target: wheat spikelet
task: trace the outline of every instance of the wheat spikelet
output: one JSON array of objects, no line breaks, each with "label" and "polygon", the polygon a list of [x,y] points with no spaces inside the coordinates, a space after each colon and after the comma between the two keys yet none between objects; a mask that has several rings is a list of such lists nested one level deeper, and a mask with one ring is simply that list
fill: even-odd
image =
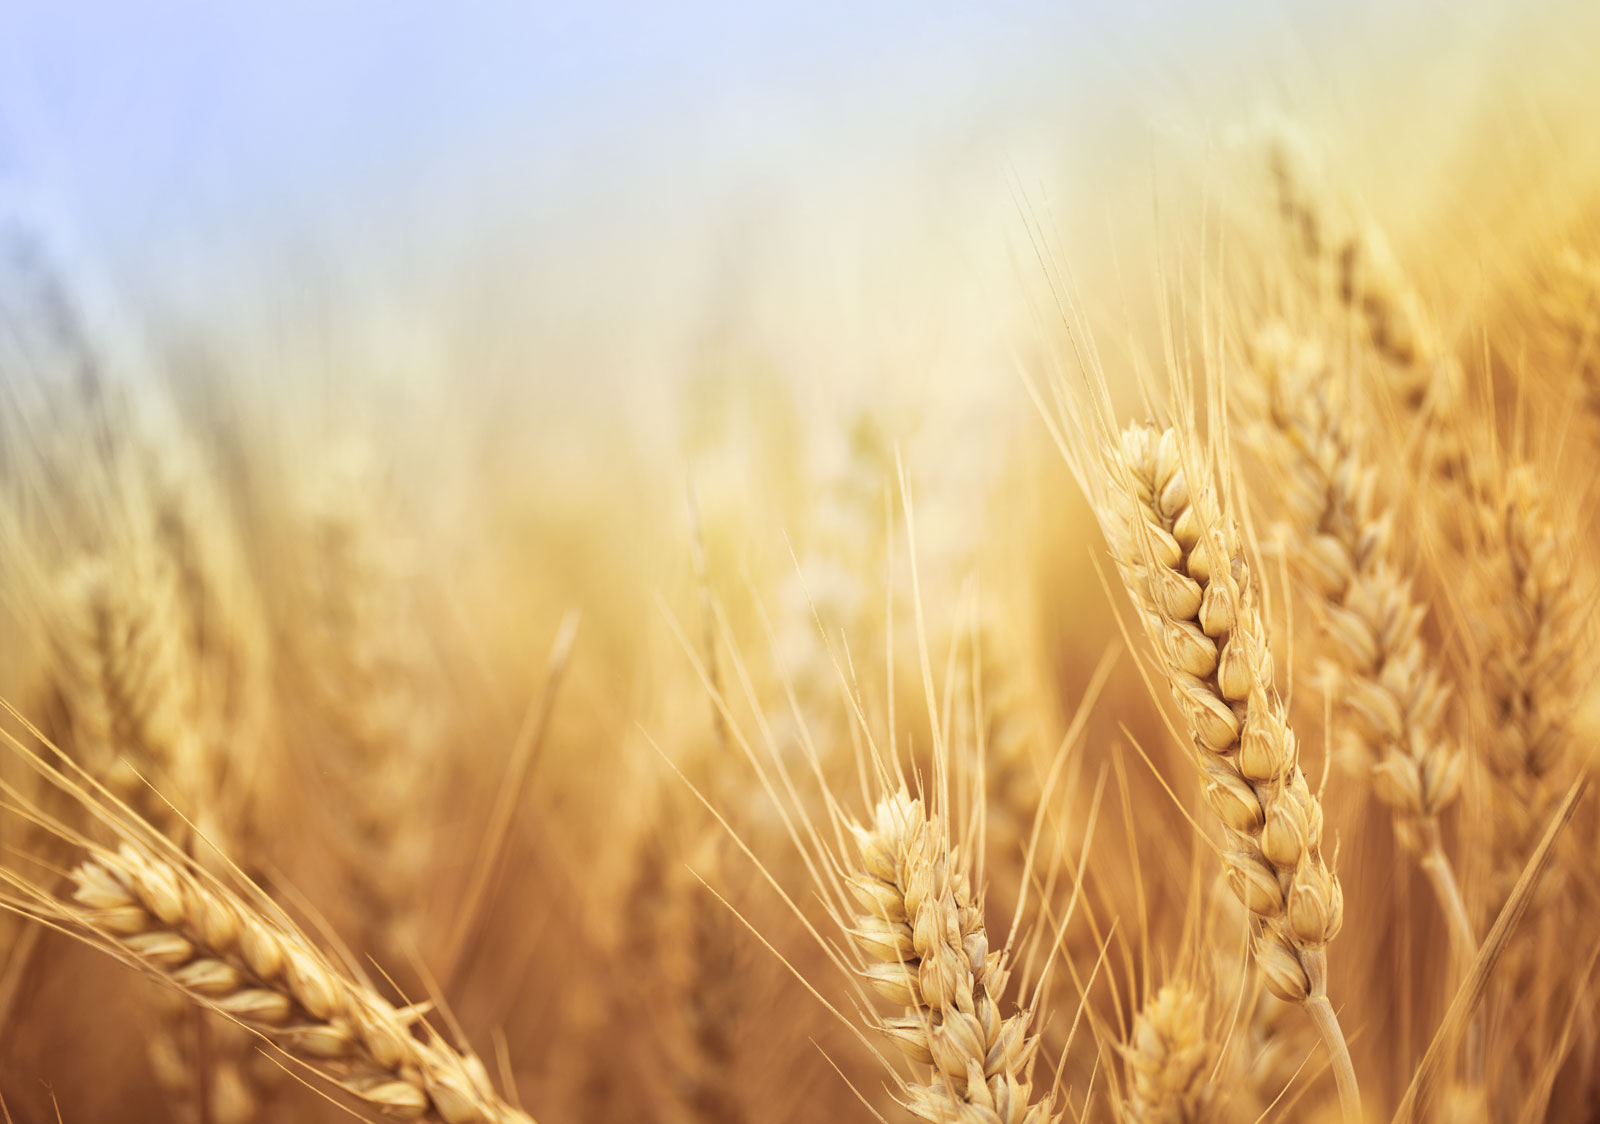
[{"label": "wheat spikelet", "polygon": [[1123,1051],[1129,1089],[1124,1117],[1132,1124],[1200,1124],[1209,1118],[1211,1091],[1208,1084],[1216,1047],[1208,1035],[1205,999],[1183,980],[1163,986],[1138,1012]]},{"label": "wheat spikelet", "polygon": [[1297,744],[1274,687],[1272,657],[1236,526],[1225,518],[1207,487],[1190,484],[1177,431],[1134,423],[1108,453],[1106,488],[1096,510],[1126,585],[1146,625],[1161,673],[1169,684],[1193,736],[1206,799],[1225,829],[1228,846],[1224,859],[1229,884],[1253,915],[1255,954],[1268,987],[1282,998],[1307,1005],[1333,1055],[1347,1114],[1360,1115],[1347,1051],[1327,999],[1326,945],[1343,923],[1343,891],[1321,856],[1322,808],[1299,769]]},{"label": "wheat spikelet", "polygon": [[525,1114],[503,1103],[493,1092],[481,1063],[437,1040],[416,1037],[416,1013],[398,1010],[365,986],[345,976],[300,935],[269,918],[229,890],[130,838],[113,851],[93,845],[72,872],[72,901],[60,900],[33,885],[36,912],[79,930],[86,939],[267,1039],[289,1056],[338,1083],[370,1108],[398,1118],[464,1124],[529,1121]]},{"label": "wheat spikelet", "polygon": [[1251,346],[1252,367],[1264,393],[1254,430],[1275,471],[1269,474],[1288,525],[1290,568],[1313,601],[1323,640],[1339,675],[1328,691],[1348,727],[1362,764],[1370,764],[1377,794],[1394,811],[1396,834],[1429,872],[1464,963],[1476,945],[1451,865],[1440,844],[1438,818],[1460,793],[1465,759],[1443,723],[1450,694],[1421,632],[1426,612],[1402,574],[1393,539],[1393,515],[1379,506],[1376,471],[1361,446],[1351,406],[1343,400],[1330,363],[1316,343],[1296,339],[1284,324],[1263,328]]},{"label": "wheat spikelet", "polygon": [[907,1107],[920,1119],[935,1124],[976,1124],[983,1120],[1012,1124],[1039,1124],[1052,1119],[1051,1096],[1032,1098],[1029,1073],[1039,1041],[1029,1035],[1029,1011],[1001,1019],[998,1002],[1008,977],[1002,953],[990,951],[981,914],[958,856],[952,853],[941,819],[927,817],[922,802],[902,790],[878,802],[871,824],[851,824],[861,861],[848,883],[864,912],[850,934],[868,963],[862,975],[878,993],[905,1009],[900,1017],[877,1017],[878,1026],[907,1057],[934,1070],[929,1084],[906,1084]]}]

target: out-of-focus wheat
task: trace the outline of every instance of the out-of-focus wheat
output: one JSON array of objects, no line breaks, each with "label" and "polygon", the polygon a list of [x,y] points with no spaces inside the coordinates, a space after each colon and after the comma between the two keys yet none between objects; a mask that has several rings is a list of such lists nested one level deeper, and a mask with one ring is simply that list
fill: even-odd
[{"label": "out-of-focus wheat", "polygon": [[1357,416],[1342,391],[1327,357],[1314,342],[1296,339],[1285,324],[1263,329],[1250,345],[1252,367],[1260,385],[1259,414],[1250,418],[1251,444],[1270,467],[1271,495],[1288,524],[1285,551],[1291,569],[1312,600],[1327,655],[1339,673],[1327,688],[1340,717],[1346,720],[1360,766],[1370,767],[1378,796],[1394,810],[1396,832],[1429,876],[1451,929],[1459,963],[1464,965],[1476,949],[1473,931],[1449,857],[1443,849],[1438,818],[1460,792],[1466,760],[1445,728],[1449,691],[1422,634],[1426,608],[1414,597],[1393,543],[1393,515],[1380,504],[1376,469],[1361,447]]},{"label": "out-of-focus wheat", "polygon": [[1129,1087],[1126,1115],[1130,1124],[1202,1124],[1207,1120],[1212,1092],[1209,1083],[1216,1045],[1209,1035],[1204,999],[1184,982],[1165,985],[1140,1009],[1124,1051]]}]

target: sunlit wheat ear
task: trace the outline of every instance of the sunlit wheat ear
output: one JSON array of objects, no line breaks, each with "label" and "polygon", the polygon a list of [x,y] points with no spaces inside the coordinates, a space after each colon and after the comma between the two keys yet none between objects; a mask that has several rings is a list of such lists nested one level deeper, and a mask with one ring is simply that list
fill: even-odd
[{"label": "sunlit wheat ear", "polygon": [[1122,1048],[1128,1088],[1124,1119],[1131,1124],[1199,1124],[1212,1119],[1210,1078],[1217,1047],[1208,1027],[1204,998],[1184,980],[1163,986],[1137,1013],[1128,1039]]},{"label": "sunlit wheat ear", "polygon": [[431,1033],[422,1038],[417,1013],[400,1010],[341,972],[309,942],[220,885],[135,840],[127,838],[115,851],[91,845],[71,874],[71,899],[57,897],[44,887],[25,884],[35,914],[80,934],[87,941],[265,1038],[290,1058],[340,1085],[369,1108],[396,1118],[459,1124],[497,1124],[531,1119],[495,1096],[482,1065],[473,1055],[458,1053]]},{"label": "sunlit wheat ear", "polygon": [[1260,396],[1246,423],[1271,471],[1265,474],[1287,528],[1285,552],[1290,570],[1311,600],[1326,654],[1337,671],[1329,693],[1361,761],[1370,766],[1376,793],[1394,812],[1396,833],[1426,869],[1452,930],[1460,964],[1468,962],[1476,944],[1451,864],[1441,845],[1438,817],[1459,794],[1466,760],[1444,724],[1449,697],[1437,659],[1421,635],[1427,609],[1414,594],[1393,541],[1393,515],[1378,500],[1377,471],[1361,443],[1357,418],[1322,350],[1278,323],[1259,332],[1249,353]]},{"label": "sunlit wheat ear", "polygon": [[[188,844],[192,831],[179,808],[199,817],[212,793],[207,791],[208,763],[195,733],[194,659],[181,634],[174,591],[164,571],[125,555],[119,568],[104,558],[86,558],[69,568],[60,578],[53,632],[56,685],[69,720],[72,752],[85,770],[170,839]],[[180,1004],[157,1003],[157,1026],[148,1043],[152,1070],[174,1112],[197,1114],[199,1023],[192,1009]]]},{"label": "sunlit wheat ear", "polygon": [[1191,732],[1205,797],[1225,832],[1224,862],[1229,884],[1253,915],[1255,956],[1268,986],[1283,998],[1306,1004],[1329,1046],[1348,1115],[1359,1118],[1359,1101],[1344,1039],[1327,998],[1326,946],[1343,922],[1343,895],[1336,877],[1321,857],[1323,810],[1298,767],[1298,746],[1273,683],[1273,661],[1238,527],[1226,516],[1207,482],[1191,483],[1177,431],[1135,423],[1105,453],[1103,490],[1097,493],[1097,513],[1122,576],[1151,640],[1157,669],[1169,685]]},{"label": "sunlit wheat ear", "polygon": [[861,859],[848,884],[862,911],[851,934],[866,963],[862,974],[874,990],[904,1011],[897,1017],[877,1016],[878,1027],[913,1062],[931,1068],[931,1081],[905,1085],[906,1105],[916,1117],[934,1124],[998,1121],[1002,1124],[1042,1124],[1053,1119],[1051,1095],[1032,1096],[1030,1072],[1039,1041],[1030,1034],[1028,1010],[1002,1019],[998,1004],[1008,978],[1003,953],[990,950],[983,919],[962,862],[948,842],[944,822],[926,815],[923,803],[902,790],[879,801],[871,823],[852,826]]},{"label": "sunlit wheat ear", "polygon": [[1558,522],[1546,508],[1534,469],[1526,464],[1496,476],[1479,505],[1476,545],[1480,548],[1471,571],[1472,603],[1480,607],[1469,620],[1482,664],[1482,688],[1476,699],[1481,711],[1483,765],[1492,782],[1488,787],[1493,840],[1491,908],[1497,909],[1515,883],[1568,779],[1564,779],[1573,719],[1582,687],[1592,680],[1586,627],[1589,617],[1576,570],[1577,546],[1571,526]]}]

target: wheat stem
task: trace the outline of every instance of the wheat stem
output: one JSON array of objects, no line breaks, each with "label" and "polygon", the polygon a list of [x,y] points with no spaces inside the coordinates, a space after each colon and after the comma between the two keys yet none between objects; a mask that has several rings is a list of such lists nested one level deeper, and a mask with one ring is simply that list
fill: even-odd
[{"label": "wheat stem", "polygon": [[1327,1049],[1340,1101],[1341,1111],[1346,1124],[1361,1124],[1363,1118],[1360,1093],[1352,1060],[1334,1008],[1325,994],[1314,996],[1307,1001],[1306,1007]]}]

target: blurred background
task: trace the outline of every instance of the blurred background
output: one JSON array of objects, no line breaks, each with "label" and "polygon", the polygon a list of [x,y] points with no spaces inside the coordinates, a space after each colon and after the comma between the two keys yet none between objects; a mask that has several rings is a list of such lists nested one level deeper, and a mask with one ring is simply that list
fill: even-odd
[{"label": "blurred background", "polygon": [[470,414],[475,443],[537,445],[568,474],[612,468],[632,457],[686,467],[711,420],[693,415],[767,380],[832,417],[878,395],[962,419],[985,411],[1027,417],[1018,366],[1055,343],[1040,311],[1041,251],[1068,269],[1085,304],[1140,323],[1157,289],[1155,261],[1193,253],[1203,210],[1231,197],[1241,169],[1228,137],[1266,108],[1293,117],[1322,142],[1344,188],[1369,205],[1400,248],[1427,243],[1434,274],[1482,269],[1485,236],[1512,239],[1531,192],[1592,162],[1590,56],[1600,18],[1590,3],[1138,3],[549,5],[468,5],[445,13],[426,3],[265,5],[10,3],[0,15],[0,175],[94,273],[149,346],[187,352],[194,377],[270,394],[293,382],[300,424],[376,401],[432,419]]}]

